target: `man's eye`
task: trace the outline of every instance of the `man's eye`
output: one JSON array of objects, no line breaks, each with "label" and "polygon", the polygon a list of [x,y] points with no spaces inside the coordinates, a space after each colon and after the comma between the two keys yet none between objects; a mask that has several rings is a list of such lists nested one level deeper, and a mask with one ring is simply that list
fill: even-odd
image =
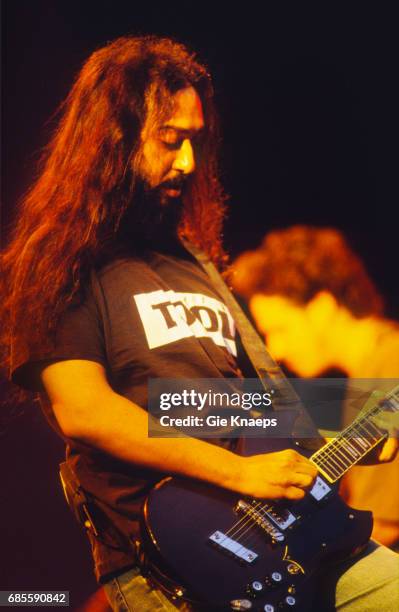
[{"label": "man's eye", "polygon": [[180,148],[182,144],[182,140],[178,139],[177,140],[167,139],[161,138],[161,141],[167,149],[174,150],[176,150]]},{"label": "man's eye", "polygon": [[159,135],[162,142],[167,145],[175,145],[182,141],[181,136],[181,135],[177,133],[177,131],[170,129],[161,129]]}]

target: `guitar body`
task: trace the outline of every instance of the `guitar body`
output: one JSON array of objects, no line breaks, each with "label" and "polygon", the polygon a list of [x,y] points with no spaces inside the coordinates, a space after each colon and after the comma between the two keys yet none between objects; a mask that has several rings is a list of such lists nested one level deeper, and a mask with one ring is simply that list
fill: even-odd
[{"label": "guitar body", "polygon": [[[197,602],[195,610],[246,610],[272,612],[283,608],[310,612],[319,574],[322,569],[359,551],[368,541],[372,528],[372,513],[350,509],[338,495],[338,486],[319,478],[315,493],[298,502],[244,499],[239,494],[198,482],[179,478],[167,478],[158,484],[151,492],[145,504],[142,529],[144,545],[149,559],[150,571],[162,583],[162,575],[169,577],[163,584],[170,592],[174,588],[184,598]],[[243,441],[242,454],[249,455],[282,450],[292,447],[302,452],[293,442],[282,439],[269,440],[250,438]]]}]

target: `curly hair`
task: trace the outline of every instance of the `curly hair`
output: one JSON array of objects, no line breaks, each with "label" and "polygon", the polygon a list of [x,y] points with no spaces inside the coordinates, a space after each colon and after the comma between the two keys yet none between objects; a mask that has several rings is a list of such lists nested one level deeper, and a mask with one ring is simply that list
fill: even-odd
[{"label": "curly hair", "polygon": [[221,231],[225,210],[225,196],[219,181],[216,150],[219,142],[218,123],[213,103],[213,88],[208,72],[184,46],[169,39],[152,36],[121,37],[92,54],[82,68],[68,96],[61,106],[58,126],[40,161],[38,178],[22,201],[10,241],[2,256],[1,286],[3,301],[2,343],[6,348],[3,361],[8,370],[14,360],[29,347],[44,346],[50,341],[60,316],[69,305],[78,300],[89,271],[100,259],[107,245],[116,240],[123,216],[134,204],[135,186],[135,162],[139,153],[140,134],[151,106],[164,116],[171,111],[171,95],[183,87],[194,86],[201,99],[205,121],[201,155],[194,175],[188,184],[184,197],[184,214],[178,231],[206,251],[215,262],[220,264],[227,260],[221,241]]},{"label": "curly hair", "polygon": [[233,265],[234,273],[232,280],[236,292],[249,299],[253,294],[280,295],[289,298],[299,304],[307,304],[319,291],[329,291],[341,305],[345,306],[354,316],[361,318],[370,315],[381,315],[383,310],[383,301],[369,277],[361,260],[350,248],[341,232],[332,228],[322,228],[300,225],[269,232],[258,249],[246,252],[239,256]]}]

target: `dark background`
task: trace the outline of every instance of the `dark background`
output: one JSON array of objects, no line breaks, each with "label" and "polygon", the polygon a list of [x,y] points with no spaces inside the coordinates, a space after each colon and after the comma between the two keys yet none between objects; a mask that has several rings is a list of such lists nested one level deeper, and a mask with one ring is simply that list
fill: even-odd
[{"label": "dark background", "polygon": [[[398,319],[399,297],[397,274],[397,210],[398,196],[397,165],[397,53],[394,15],[382,4],[346,3],[339,6],[325,3],[272,3],[247,2],[217,10],[219,3],[177,2],[3,0],[3,184],[3,237],[6,233],[16,204],[34,175],[35,160],[51,129],[51,115],[67,93],[76,72],[91,51],[119,35],[153,33],[175,37],[196,50],[213,75],[224,137],[222,168],[225,187],[230,196],[230,214],[225,233],[226,243],[232,255],[256,245],[268,229],[299,223],[334,226],[343,230],[354,248],[363,257],[371,275],[387,301],[387,314]],[[71,589],[74,606],[96,587],[90,572],[91,563],[84,540],[64,505],[55,468],[62,455],[62,445],[46,426],[37,408],[29,406],[21,417],[2,429],[0,453],[2,520],[2,561],[6,580],[0,579],[0,588]]]}]

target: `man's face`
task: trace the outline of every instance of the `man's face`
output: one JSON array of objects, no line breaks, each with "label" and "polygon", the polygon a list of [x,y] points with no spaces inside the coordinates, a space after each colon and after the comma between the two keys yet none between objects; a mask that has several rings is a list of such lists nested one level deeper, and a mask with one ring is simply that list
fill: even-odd
[{"label": "man's face", "polygon": [[326,333],[323,325],[318,324],[319,319],[324,320],[324,314],[320,311],[321,303],[314,301],[304,305],[297,304],[286,296],[255,294],[251,299],[249,304],[252,315],[260,332],[265,335],[267,345],[275,359],[283,361],[294,372],[303,377],[311,377],[319,375],[328,365],[325,360],[325,349],[324,345]]},{"label": "man's face", "polygon": [[147,190],[158,194],[160,204],[165,205],[170,199],[180,197],[186,178],[195,171],[195,152],[196,146],[204,127],[204,121],[201,101],[196,91],[192,86],[181,90],[172,96],[174,109],[172,115],[160,124],[151,120],[151,115],[143,128],[141,135],[141,154],[138,166],[138,174],[143,181]]}]

